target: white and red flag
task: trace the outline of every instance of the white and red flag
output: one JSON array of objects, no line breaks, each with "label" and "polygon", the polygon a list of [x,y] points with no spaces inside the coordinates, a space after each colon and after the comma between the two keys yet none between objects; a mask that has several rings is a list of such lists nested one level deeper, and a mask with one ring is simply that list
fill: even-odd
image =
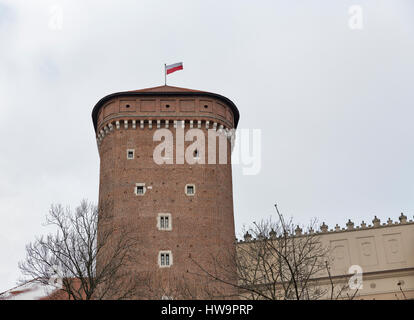
[{"label": "white and red flag", "polygon": [[179,70],[183,70],[183,63],[181,62],[173,64],[169,65],[166,65],[165,67],[166,73],[167,75]]}]

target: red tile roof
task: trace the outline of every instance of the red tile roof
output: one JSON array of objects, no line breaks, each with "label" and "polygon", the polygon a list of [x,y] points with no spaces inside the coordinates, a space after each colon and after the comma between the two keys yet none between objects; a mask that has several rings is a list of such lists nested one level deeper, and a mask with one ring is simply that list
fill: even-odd
[{"label": "red tile roof", "polygon": [[152,92],[156,93],[161,92],[187,92],[202,93],[206,91],[203,91],[186,88],[172,86],[164,85],[162,86],[161,86],[146,88],[137,90],[129,91],[126,92]]},{"label": "red tile roof", "polygon": [[[67,293],[63,290],[51,285],[47,285],[38,281],[39,280],[34,279],[2,293],[0,293],[0,301],[3,300],[68,300],[69,298]],[[80,281],[76,280],[75,282],[75,286],[80,286]]]}]

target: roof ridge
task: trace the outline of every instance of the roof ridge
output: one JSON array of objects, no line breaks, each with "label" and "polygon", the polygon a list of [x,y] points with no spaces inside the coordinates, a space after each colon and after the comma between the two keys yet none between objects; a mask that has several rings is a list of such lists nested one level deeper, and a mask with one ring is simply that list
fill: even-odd
[{"label": "roof ridge", "polygon": [[151,87],[150,87],[142,89],[126,91],[127,92],[169,92],[170,89],[173,92],[198,92],[204,92],[206,91],[202,91],[188,88],[179,87],[175,86],[164,85],[159,86]]},{"label": "roof ridge", "polygon": [[9,292],[14,291],[14,290],[24,286],[28,284],[33,283],[39,279],[40,278],[34,278],[34,279],[26,281],[26,282],[19,284],[14,287],[3,292],[0,292],[0,296],[1,296]]}]

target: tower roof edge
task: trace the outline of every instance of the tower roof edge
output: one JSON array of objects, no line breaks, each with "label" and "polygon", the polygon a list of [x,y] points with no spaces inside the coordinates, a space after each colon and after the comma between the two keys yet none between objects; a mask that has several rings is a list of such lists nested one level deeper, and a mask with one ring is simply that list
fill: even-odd
[{"label": "tower roof edge", "polygon": [[101,99],[94,107],[92,113],[92,118],[95,130],[97,130],[97,120],[99,111],[102,106],[109,100],[116,97],[125,96],[192,96],[198,96],[214,98],[220,100],[228,105],[231,109],[233,111],[235,128],[237,128],[240,116],[238,109],[234,103],[228,98],[219,94],[203,91],[185,88],[164,85],[160,86],[136,90],[119,92],[110,94]]}]

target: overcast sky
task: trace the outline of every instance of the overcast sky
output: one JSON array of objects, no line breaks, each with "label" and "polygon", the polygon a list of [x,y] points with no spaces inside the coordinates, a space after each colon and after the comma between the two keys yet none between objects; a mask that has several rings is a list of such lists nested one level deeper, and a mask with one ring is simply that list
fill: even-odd
[{"label": "overcast sky", "polygon": [[[98,100],[109,93],[163,85],[163,63],[184,62],[184,70],[170,75],[168,84],[219,93],[233,100],[241,112],[239,128],[262,129],[262,169],[258,175],[245,176],[238,165],[233,174],[236,233],[244,225],[271,216],[276,201],[284,214],[305,225],[313,216],[333,227],[337,223],[343,226],[349,218],[358,224],[363,220],[370,222],[375,214],[383,220],[392,217],[395,221],[402,210],[412,219],[414,212],[413,79],[414,71],[414,2],[410,0],[338,0],[228,1],[82,0],[54,1],[0,0],[0,286],[0,292],[13,287],[20,274],[16,265],[25,255],[25,244],[49,230],[41,225],[51,203],[59,203],[76,206],[83,197],[96,202],[98,195],[99,159],[91,117],[92,108]],[[360,5],[363,11],[363,29],[350,29],[350,5]]]}]

